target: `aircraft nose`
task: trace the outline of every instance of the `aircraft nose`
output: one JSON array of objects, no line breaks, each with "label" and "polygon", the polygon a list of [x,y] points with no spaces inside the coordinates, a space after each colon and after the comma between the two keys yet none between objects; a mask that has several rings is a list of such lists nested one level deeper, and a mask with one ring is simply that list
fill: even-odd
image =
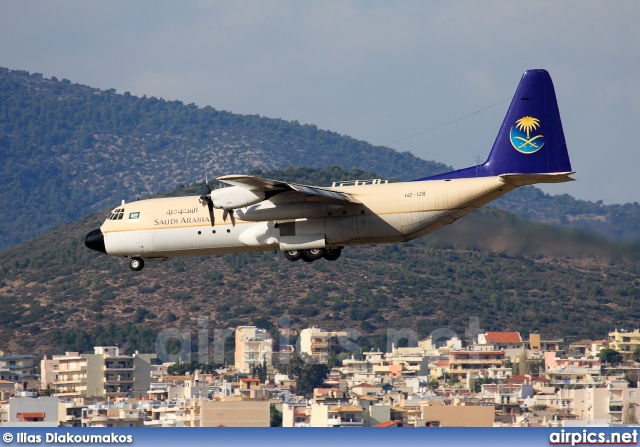
[{"label": "aircraft nose", "polygon": [[85,244],[87,248],[106,254],[107,254],[104,242],[104,236],[100,229],[96,229],[87,234],[85,238]]}]

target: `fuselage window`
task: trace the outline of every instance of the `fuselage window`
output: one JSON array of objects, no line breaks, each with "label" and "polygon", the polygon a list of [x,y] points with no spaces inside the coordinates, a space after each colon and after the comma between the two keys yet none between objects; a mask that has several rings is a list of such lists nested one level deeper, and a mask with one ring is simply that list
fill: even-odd
[{"label": "fuselage window", "polygon": [[121,220],[123,217],[124,213],[124,209],[115,209],[110,215],[108,219],[111,220]]},{"label": "fuselage window", "polygon": [[139,219],[140,215],[140,212],[133,212],[129,214],[129,219]]}]

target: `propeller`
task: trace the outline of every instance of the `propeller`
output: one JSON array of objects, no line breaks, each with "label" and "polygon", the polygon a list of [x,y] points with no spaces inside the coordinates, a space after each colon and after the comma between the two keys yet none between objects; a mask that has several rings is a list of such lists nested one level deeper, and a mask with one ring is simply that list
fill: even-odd
[{"label": "propeller", "polygon": [[212,191],[209,184],[207,175],[205,173],[205,178],[206,190],[205,194],[201,195],[199,200],[202,205],[206,205],[208,208],[211,224],[212,228],[215,223],[214,213],[214,209],[213,211],[214,206],[213,202],[211,198],[211,193]]},{"label": "propeller", "polygon": [[232,209],[230,210],[224,210],[223,217],[223,219],[226,223],[227,217],[228,216],[230,216],[232,224],[235,228],[235,221],[234,210]]}]

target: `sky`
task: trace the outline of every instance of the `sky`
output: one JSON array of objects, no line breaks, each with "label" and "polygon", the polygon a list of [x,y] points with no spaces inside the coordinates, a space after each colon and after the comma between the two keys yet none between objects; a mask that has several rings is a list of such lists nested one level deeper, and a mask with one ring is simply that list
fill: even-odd
[{"label": "sky", "polygon": [[0,65],[101,88],[180,101],[237,113],[293,120],[394,149],[461,169],[486,159],[523,71],[532,68],[546,68],[553,78],[576,182],[542,187],[549,194],[567,193],[581,199],[617,203],[638,202],[640,150],[633,130],[640,119],[640,26],[640,1],[545,0],[531,1],[497,0],[475,1],[282,0],[230,1],[180,0],[66,0],[62,1],[0,0]]}]

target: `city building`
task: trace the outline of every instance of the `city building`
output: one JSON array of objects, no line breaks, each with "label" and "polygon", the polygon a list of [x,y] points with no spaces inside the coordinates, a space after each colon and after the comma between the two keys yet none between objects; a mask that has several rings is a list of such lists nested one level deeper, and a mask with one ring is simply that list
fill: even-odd
[{"label": "city building", "polygon": [[505,354],[505,358],[517,362],[522,355],[526,352],[525,345],[518,332],[486,332],[486,333],[478,335],[478,343],[471,348],[474,350],[484,350],[503,351]]},{"label": "city building", "polygon": [[239,326],[236,330],[235,335],[236,339],[235,356],[235,368],[238,372],[251,374],[257,366],[266,362],[269,371],[272,367],[272,358],[273,354],[272,349],[273,345],[273,341],[268,333],[265,329],[260,329],[253,326]]},{"label": "city building", "polygon": [[324,403],[318,403],[314,402],[311,406],[310,417],[310,427],[366,427],[364,415],[365,411],[362,407],[347,404],[339,405],[327,405]]},{"label": "city building", "polygon": [[460,350],[451,352],[449,362],[449,366],[447,372],[448,376],[457,376],[460,380],[467,379],[469,374],[477,375],[488,376],[488,369],[493,368],[503,368],[505,359],[505,351],[484,351]]},{"label": "city building", "polygon": [[151,379],[151,360],[155,358],[156,354],[141,354],[125,355],[120,353],[118,347],[94,347],[94,354],[80,354],[76,352],[68,352],[64,355],[55,356],[51,359],[42,359],[42,370],[52,374],[45,379],[52,382],[43,382],[43,387],[51,386],[54,391],[54,396],[63,397],[96,396],[121,397],[135,394],[137,398],[145,396],[150,387]]},{"label": "city building", "polygon": [[452,351],[462,349],[462,342],[459,338],[455,336],[449,339],[440,339],[434,340],[430,337],[423,339],[418,342],[418,345],[426,356],[433,355],[433,356],[448,355]]},{"label": "city building", "polygon": [[614,380],[602,387],[562,388],[550,395],[534,395],[535,404],[544,405],[553,410],[560,410],[572,415],[577,419],[584,420],[599,420],[614,424],[638,424],[638,418],[637,409],[640,404],[640,390],[633,388],[628,388],[628,383],[623,380]]},{"label": "city building", "polygon": [[386,359],[389,363],[402,366],[402,377],[424,375],[428,375],[429,370],[427,357],[425,351],[419,346],[417,347],[401,347],[399,348],[393,347],[391,352],[386,354]]},{"label": "city building", "polygon": [[203,401],[201,408],[201,427],[270,427],[270,402],[266,400],[243,400],[239,397],[228,397],[218,401]]},{"label": "city building", "polygon": [[16,390],[16,382],[4,380],[0,380],[0,401],[8,400],[14,393]]},{"label": "city building", "polygon": [[600,368],[601,364],[601,360],[599,358],[589,357],[583,357],[577,358],[573,357],[563,358],[557,357],[557,352],[544,352],[545,370],[548,371],[559,368],[569,369],[578,367],[593,368]]},{"label": "city building", "polygon": [[181,399],[158,402],[144,402],[137,404],[141,409],[145,411],[143,425],[153,427],[199,427],[201,424],[201,410],[204,400],[201,398],[192,398],[188,399]]},{"label": "city building", "polygon": [[341,340],[346,341],[349,335],[347,331],[324,331],[319,328],[314,327],[303,329],[300,333],[300,351],[314,359],[319,363],[327,363],[331,355],[342,351]]},{"label": "city building", "polygon": [[81,418],[81,425],[84,427],[138,427],[143,426],[143,422],[145,418],[146,411],[137,407],[135,401],[131,400],[122,400],[115,403],[110,402],[91,404],[82,409]]},{"label": "city building", "polygon": [[36,397],[35,393],[24,393],[24,397],[14,397],[9,400],[8,405],[8,420],[2,423],[2,427],[57,427],[59,424],[59,408],[60,402],[58,398],[44,396]]},{"label": "city building", "polygon": [[362,359],[356,359],[354,355],[342,361],[342,367],[340,367],[340,373],[343,374],[348,384],[355,384],[363,382],[373,384],[382,382],[384,378],[389,375],[390,371],[389,362],[384,359],[385,352],[377,351],[372,351],[368,352],[362,352]]},{"label": "city building", "polygon": [[440,402],[435,401],[421,404],[421,425],[426,426],[449,427],[458,427],[462,426],[471,427],[492,427],[495,419],[495,405],[472,405],[459,403],[451,405],[444,405]]},{"label": "city building", "polygon": [[553,351],[561,351],[564,344],[564,339],[543,339],[540,333],[530,333],[529,341],[524,343],[524,347],[530,351],[535,354],[542,352]]},{"label": "city building", "polygon": [[444,377],[446,373],[448,373],[450,361],[448,360],[437,360],[429,364],[429,375],[432,380],[437,380]]},{"label": "city building", "polygon": [[614,331],[609,333],[609,347],[621,353],[624,361],[631,361],[634,352],[640,345],[640,330],[636,329],[630,332],[623,329],[620,330],[616,329]]},{"label": "city building", "polygon": [[37,387],[38,376],[36,374],[36,365],[35,356],[31,355],[9,355],[0,350],[0,380],[5,380],[14,382],[18,382],[22,384],[26,382],[28,388]]}]

